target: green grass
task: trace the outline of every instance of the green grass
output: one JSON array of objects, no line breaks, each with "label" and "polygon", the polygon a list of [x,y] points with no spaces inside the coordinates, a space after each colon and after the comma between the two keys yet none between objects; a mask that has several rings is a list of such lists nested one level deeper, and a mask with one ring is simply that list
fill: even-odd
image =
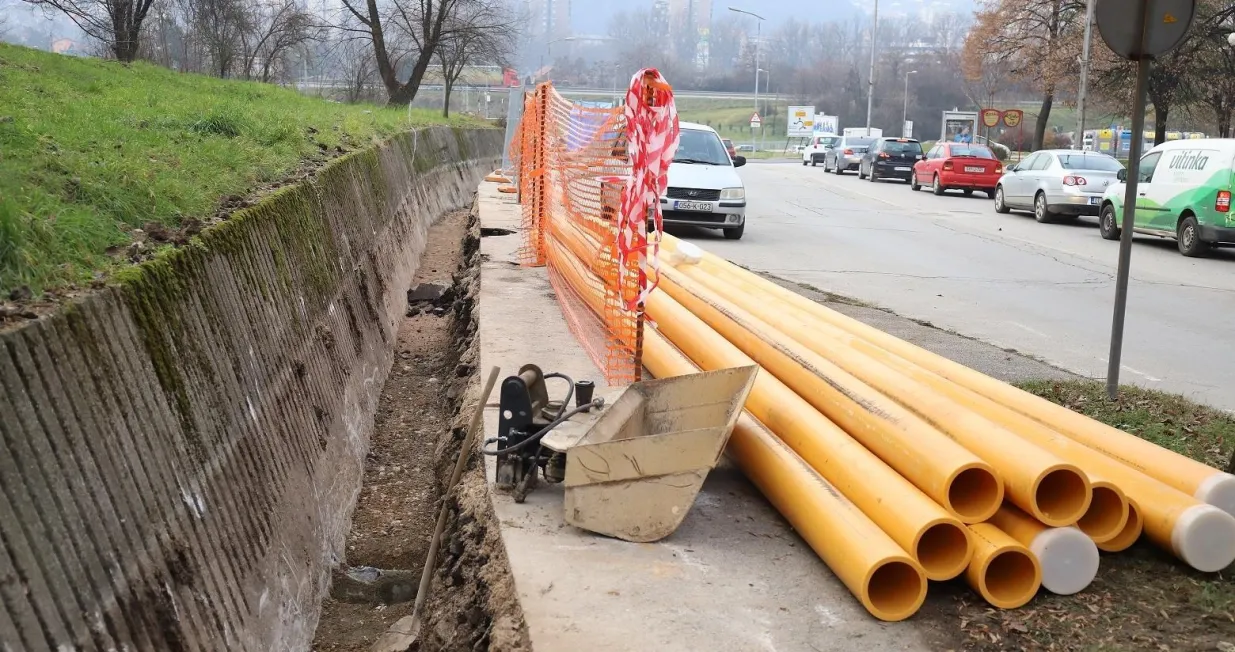
[{"label": "green grass", "polygon": [[35,292],[85,281],[122,263],[106,251],[129,244],[132,230],[154,221],[172,229],[189,218],[205,219],[214,214],[223,198],[249,193],[263,185],[289,177],[305,161],[322,161],[341,152],[364,147],[411,126],[442,121],[434,111],[407,111],[369,106],[350,106],[316,100],[277,86],[183,74],[146,64],[125,65],[103,60],[67,57],[0,43],[0,291],[2,300],[13,287],[30,286]]},{"label": "green grass", "polygon": [[1122,387],[1119,400],[1111,402],[1106,397],[1104,384],[1092,381],[1032,382],[1020,385],[1025,390],[1171,450],[1220,469],[1226,468],[1235,444],[1235,419],[1223,412],[1198,404],[1180,396],[1129,386]]}]

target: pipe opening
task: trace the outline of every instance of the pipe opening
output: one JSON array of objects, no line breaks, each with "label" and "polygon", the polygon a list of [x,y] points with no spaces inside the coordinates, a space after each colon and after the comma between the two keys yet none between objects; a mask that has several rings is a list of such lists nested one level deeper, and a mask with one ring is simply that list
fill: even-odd
[{"label": "pipe opening", "polygon": [[944,580],[954,578],[965,570],[972,556],[970,541],[963,527],[953,522],[945,521],[931,526],[921,535],[916,545],[915,556],[930,580]]},{"label": "pipe opening", "polygon": [[1090,500],[1090,493],[1087,481],[1080,473],[1068,468],[1061,468],[1049,472],[1039,482],[1034,495],[1039,519],[1047,525],[1058,527],[1074,524],[1082,516]]},{"label": "pipe opening", "polygon": [[1128,501],[1128,518],[1123,528],[1115,537],[1102,543],[1097,544],[1100,549],[1107,552],[1120,552],[1132,546],[1141,535],[1143,527],[1143,523],[1138,509],[1132,501]]},{"label": "pipe opening", "polygon": [[925,597],[925,581],[920,573],[911,564],[900,561],[891,561],[876,569],[868,581],[867,594],[874,614],[885,620],[902,620],[917,611]]},{"label": "pipe opening", "polygon": [[987,519],[996,512],[1003,498],[999,480],[986,468],[976,467],[963,470],[953,480],[948,491],[948,499],[951,510],[963,523],[976,523]]},{"label": "pipe opening", "polygon": [[1023,605],[1033,597],[1037,590],[1039,582],[1038,572],[1032,557],[1021,549],[1008,549],[995,554],[986,567],[983,580],[988,598],[993,604],[1002,608],[1013,608]]},{"label": "pipe opening", "polygon": [[1092,489],[1092,497],[1089,507],[1077,523],[1077,527],[1095,541],[1105,541],[1115,537],[1121,532],[1126,522],[1125,509],[1126,501],[1118,491],[1108,486],[1094,485]]}]

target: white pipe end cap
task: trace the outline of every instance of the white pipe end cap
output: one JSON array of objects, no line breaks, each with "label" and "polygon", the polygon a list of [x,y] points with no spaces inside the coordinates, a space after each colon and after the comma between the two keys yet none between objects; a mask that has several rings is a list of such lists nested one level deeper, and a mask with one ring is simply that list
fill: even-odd
[{"label": "white pipe end cap", "polygon": [[1050,592],[1060,595],[1072,595],[1086,588],[1096,577],[1100,561],[1099,551],[1093,540],[1075,527],[1049,528],[1036,536],[1029,547],[1031,552],[1038,558],[1042,573],[1042,586]]},{"label": "white pipe end cap", "polygon": [[1218,472],[1212,474],[1201,483],[1194,495],[1197,500],[1215,506],[1235,517],[1235,475],[1223,472]]},{"label": "white pipe end cap", "polygon": [[1189,507],[1180,514],[1172,531],[1171,538],[1172,547],[1178,556],[1196,570],[1204,572],[1216,572],[1224,569],[1235,562],[1235,517],[1212,505],[1201,504]]},{"label": "white pipe end cap", "polygon": [[675,251],[671,254],[670,259],[673,264],[689,264],[694,265],[700,263],[704,253],[702,249],[695,244],[683,241],[679,241],[678,245]]}]

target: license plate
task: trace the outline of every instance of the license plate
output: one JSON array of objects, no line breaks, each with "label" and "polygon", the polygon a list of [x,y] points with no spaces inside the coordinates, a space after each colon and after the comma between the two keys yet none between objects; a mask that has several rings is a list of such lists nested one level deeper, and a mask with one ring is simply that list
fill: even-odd
[{"label": "license plate", "polygon": [[674,201],[674,210],[687,211],[712,212],[714,208],[714,204],[711,202],[689,201]]},{"label": "license plate", "polygon": [[895,171],[902,172],[906,172],[911,170],[911,168],[909,167],[895,167]]},{"label": "license plate", "polygon": [[986,168],[981,167],[966,166],[963,170],[967,173],[984,173]]},{"label": "license plate", "polygon": [[1091,205],[1098,205],[1100,201],[1101,198],[1097,197],[1092,197],[1088,198],[1088,204]]}]

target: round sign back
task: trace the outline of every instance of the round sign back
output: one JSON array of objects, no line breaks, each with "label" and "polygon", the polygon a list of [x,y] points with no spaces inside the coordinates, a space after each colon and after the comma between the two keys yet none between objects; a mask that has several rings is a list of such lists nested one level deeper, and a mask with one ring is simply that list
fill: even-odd
[{"label": "round sign back", "polygon": [[[1134,60],[1159,56],[1175,48],[1183,40],[1192,24],[1196,13],[1196,0],[1100,0],[1096,0],[1095,19],[1101,36],[1110,49],[1121,57]],[[1145,28],[1143,44],[1140,29],[1140,11],[1143,5],[1145,12]]]}]

